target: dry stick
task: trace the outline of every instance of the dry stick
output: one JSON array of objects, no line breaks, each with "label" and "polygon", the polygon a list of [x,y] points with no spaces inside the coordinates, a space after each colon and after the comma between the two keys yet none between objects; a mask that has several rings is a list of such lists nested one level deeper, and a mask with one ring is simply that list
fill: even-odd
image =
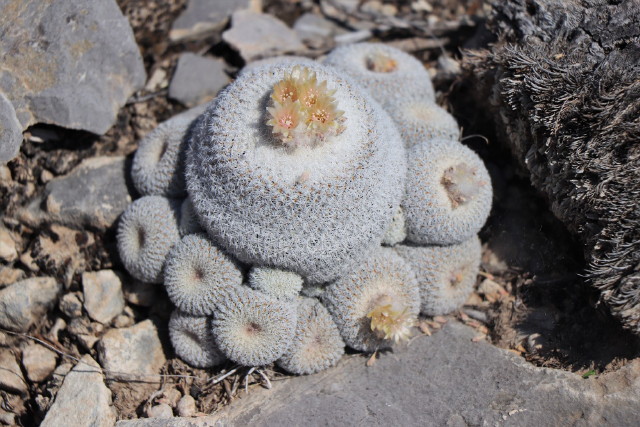
[{"label": "dry stick", "polygon": [[226,373],[216,378],[210,378],[208,381],[215,385],[216,384],[223,380],[237,371],[242,366],[238,365],[236,366]]},{"label": "dry stick", "polygon": [[[45,341],[27,334],[15,332],[0,328],[0,331],[11,335],[32,340],[37,342],[43,345],[49,349],[64,357],[71,359],[80,364],[86,365],[94,370],[98,368],[85,362],[78,358],[62,351],[56,348],[51,344]],[[188,378],[196,380],[201,380],[201,378],[193,375],[167,374],[135,374],[104,369],[100,370],[104,373],[119,376],[150,377],[158,378],[161,380],[165,378]],[[271,389],[272,385],[266,374],[256,367],[251,367],[245,378],[245,392],[248,393],[248,377],[255,371],[264,379],[266,384],[265,388]],[[216,384],[238,371],[243,366],[237,365],[229,371],[217,377],[210,378],[206,378],[204,382]],[[119,378],[110,378],[111,381],[128,382],[134,380]],[[238,378],[234,383],[233,394],[237,388],[236,383]]]},{"label": "dry stick", "polygon": [[145,102],[158,96],[167,94],[168,92],[168,88],[164,88],[159,90],[145,95],[139,96],[133,96],[126,101],[125,105],[130,105],[138,103]]},{"label": "dry stick", "polygon": [[248,380],[250,375],[254,372],[256,368],[254,367],[252,367],[245,376],[244,382],[245,394],[248,394]]},{"label": "dry stick", "polygon": [[488,138],[483,135],[479,134],[470,134],[472,135],[467,135],[462,138],[461,137],[461,141],[472,138],[479,138],[484,140],[486,144],[488,144],[490,143]]},{"label": "dry stick", "polygon": [[[52,345],[40,339],[27,334],[14,332],[0,328],[0,331],[11,335],[32,340],[39,343],[44,346],[62,356],[73,360],[80,364],[90,367],[95,370],[97,367],[89,364],[70,354],[64,352],[56,348]],[[200,377],[190,375],[168,374],[135,374],[102,369],[103,374],[105,373],[113,375],[122,376],[147,377],[166,378],[190,378],[196,380],[200,380]],[[129,379],[111,378],[108,380],[112,380],[124,382],[133,381]],[[212,379],[207,377],[206,381],[210,381]]]},{"label": "dry stick", "polygon": [[234,377],[234,381],[231,390],[231,397],[233,397],[236,393],[238,389],[239,383],[239,376]]},{"label": "dry stick", "polygon": [[268,377],[262,370],[258,369],[256,371],[264,380],[266,384],[266,386],[265,387],[270,390],[272,387],[272,386],[271,382]]}]

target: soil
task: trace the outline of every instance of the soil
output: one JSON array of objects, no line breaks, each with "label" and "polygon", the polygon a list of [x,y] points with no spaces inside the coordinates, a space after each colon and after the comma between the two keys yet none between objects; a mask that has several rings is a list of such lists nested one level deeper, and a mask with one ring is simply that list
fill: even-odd
[{"label": "soil", "polygon": [[[411,50],[433,72],[439,103],[452,112],[463,128],[463,141],[481,155],[491,173],[495,195],[493,211],[481,234],[483,245],[482,273],[478,278],[478,289],[459,313],[451,314],[478,330],[478,339],[487,339],[497,346],[516,352],[535,365],[568,370],[583,374],[592,370],[598,373],[615,370],[640,354],[640,339],[623,330],[598,302],[597,293],[580,279],[584,263],[580,247],[549,211],[546,201],[536,194],[505,148],[494,143],[491,119],[469,103],[468,88],[457,74],[438,67],[438,58],[444,56],[459,61],[462,48],[484,44],[487,36],[481,29],[486,9],[479,0],[458,1],[443,0],[428,3],[434,8],[430,14],[450,23],[449,28],[428,34],[419,30],[384,29],[376,32],[378,41],[419,47]],[[18,157],[7,165],[13,180],[0,181],[0,209],[5,227],[20,237],[17,250],[32,256],[37,267],[35,271],[22,262],[15,266],[24,277],[50,275],[68,282],[68,290],[79,290],[81,272],[112,268],[124,271],[115,252],[115,232],[98,233],[90,230],[75,231],[71,242],[77,245],[73,271],[68,272],[69,261],[56,259],[49,254],[57,247],[61,231],[52,225],[34,230],[14,218],[17,209],[42,190],[49,172],[53,177],[64,175],[85,158],[100,155],[131,155],[137,147],[137,141],[160,122],[186,108],[167,98],[166,85],[139,92],[120,112],[116,125],[103,137],[49,126],[36,126],[29,130]],[[170,44],[168,34],[171,23],[186,5],[186,0],[117,0],[129,20],[142,52],[148,76],[162,69],[170,79],[180,52],[190,51],[225,58],[231,76],[243,64],[238,55],[222,44],[219,34],[186,43]],[[189,393],[196,399],[198,412],[209,413],[240,397],[247,370],[242,370],[215,384],[209,380],[233,368],[231,364],[209,370],[195,369],[171,356],[162,371],[167,376],[160,388],[157,383],[141,395],[139,383],[123,383],[112,386],[119,419],[142,416],[147,405],[167,399],[173,388]],[[32,385],[20,423],[31,426],[43,418],[56,385]],[[269,0],[263,2],[264,10],[291,24],[311,5],[310,11],[321,13],[316,1]],[[160,304],[151,308],[132,307],[134,321],[153,318],[166,325],[171,306],[164,295]],[[62,351],[75,356],[87,352],[64,331],[59,341],[47,340]],[[29,333],[42,339],[62,313],[55,310]],[[434,333],[447,318],[423,319],[419,326],[422,333]],[[399,17],[414,14],[409,1],[391,2],[399,7]],[[287,376],[283,372],[271,367],[266,373],[272,382]],[[249,385],[266,383],[258,371],[249,376]],[[24,338],[7,336],[4,344],[19,346]],[[417,40],[442,41],[441,46],[421,47]],[[367,356],[361,356],[363,363],[373,363]],[[352,24],[358,20],[350,16],[347,21]]]}]

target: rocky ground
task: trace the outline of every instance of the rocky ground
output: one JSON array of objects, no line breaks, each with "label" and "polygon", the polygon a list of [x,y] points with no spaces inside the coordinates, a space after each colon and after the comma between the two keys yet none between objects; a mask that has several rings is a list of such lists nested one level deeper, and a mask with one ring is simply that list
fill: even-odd
[{"label": "rocky ground", "polygon": [[[149,417],[198,416],[199,424],[279,423],[305,418],[319,424],[429,424],[442,425],[515,424],[632,424],[640,409],[640,340],[620,329],[581,280],[582,256],[579,248],[517,170],[507,152],[493,143],[486,117],[469,102],[466,83],[460,76],[461,50],[484,46],[489,39],[482,25],[488,6],[479,1],[219,0],[87,1],[81,11],[69,1],[55,0],[62,6],[48,9],[35,3],[8,2],[0,15],[0,52],[16,49],[30,61],[30,68],[4,61],[0,89],[7,98],[25,100],[11,105],[0,95],[0,108],[11,127],[7,135],[24,135],[18,155],[0,170],[0,359],[0,423],[11,425],[112,425],[118,420]],[[139,139],[164,119],[210,100],[248,61],[290,52],[318,58],[337,44],[367,40],[383,42],[407,50],[423,61],[433,76],[439,103],[452,112],[464,130],[464,141],[482,155],[491,173],[495,195],[492,215],[482,232],[483,262],[476,290],[462,310],[447,317],[423,319],[409,344],[392,353],[346,356],[336,368],[314,376],[293,379],[274,368],[266,370],[274,389],[262,390],[268,382],[257,373],[236,372],[217,382],[233,365],[207,370],[193,369],[173,356],[166,328],[171,306],[162,288],[137,282],[126,274],[116,253],[114,230],[119,215],[136,195],[126,172]],[[86,34],[69,28],[98,27],[108,17],[111,27]],[[120,421],[118,425],[149,425],[143,421]],[[119,61],[103,61],[113,53],[116,45]],[[30,22],[12,19],[13,14],[30,17]],[[47,41],[47,48],[23,40]]]}]

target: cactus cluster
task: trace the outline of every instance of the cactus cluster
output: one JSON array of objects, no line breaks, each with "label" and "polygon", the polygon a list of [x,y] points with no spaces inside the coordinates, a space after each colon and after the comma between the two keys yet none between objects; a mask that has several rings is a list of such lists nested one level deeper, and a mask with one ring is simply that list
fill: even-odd
[{"label": "cactus cluster", "polygon": [[459,130],[454,119],[435,104],[433,88],[425,68],[410,55],[385,46],[367,43],[337,48],[322,64],[306,59],[288,58],[267,60],[246,69],[194,120],[172,119],[164,123],[142,141],[133,161],[133,180],[142,197],[127,208],[117,228],[120,257],[130,274],[141,281],[163,283],[175,309],[168,326],[176,355],[195,367],[209,367],[228,360],[251,368],[273,363],[293,374],[312,374],[336,364],[347,346],[365,353],[387,348],[410,335],[420,313],[432,315],[450,312],[461,306],[471,292],[479,266],[480,246],[476,234],[485,221],[491,206],[491,182],[484,166],[475,154],[458,142]]}]

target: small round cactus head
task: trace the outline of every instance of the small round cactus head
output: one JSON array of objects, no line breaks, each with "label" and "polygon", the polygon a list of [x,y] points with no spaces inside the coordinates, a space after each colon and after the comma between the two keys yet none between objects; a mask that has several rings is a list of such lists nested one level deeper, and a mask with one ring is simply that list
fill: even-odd
[{"label": "small round cactus head", "polygon": [[199,233],[204,231],[200,225],[196,214],[193,207],[191,200],[187,197],[182,202],[180,210],[179,229],[181,236],[185,236],[191,234]]},{"label": "small round cactus head", "polygon": [[290,347],[286,352],[277,362],[278,366],[293,374],[302,375],[316,373],[335,365],[344,353],[344,343],[336,326],[326,309],[318,300],[311,298],[299,298],[297,306],[298,320],[296,330]]},{"label": "small round cactus head", "polygon": [[420,300],[419,290],[415,275],[406,262],[395,253],[393,249],[380,247],[378,250],[349,275],[329,286],[322,296],[322,300],[333,318],[346,344],[353,349],[369,352],[391,347],[394,342],[407,338],[419,312]]},{"label": "small round cactus head", "polygon": [[234,261],[227,255],[215,246],[204,233],[187,235],[171,249],[167,257],[165,271],[164,280],[167,293],[172,302],[181,310],[189,314],[202,316],[212,314],[215,309],[216,303],[227,296],[228,289],[242,284],[243,277],[241,272]]},{"label": "small round cactus head", "polygon": [[277,269],[265,267],[252,267],[249,273],[248,285],[252,288],[279,299],[292,300],[298,296],[302,288],[303,280],[301,276],[293,272]]},{"label": "small round cactus head", "polygon": [[463,242],[479,232],[490,212],[492,200],[492,188],[489,174],[481,159],[469,148],[455,141],[434,140],[427,144],[418,144],[409,151],[407,191],[402,206],[405,213],[407,232],[407,240],[419,244],[431,244],[448,245]]},{"label": "small round cactus head", "polygon": [[396,124],[405,144],[405,147],[410,148],[419,143],[427,143],[434,139],[442,139],[458,141],[460,137],[460,129],[455,119],[445,110],[434,103],[426,100],[406,99],[401,100],[394,100],[385,104],[385,109]]},{"label": "small round cactus head", "polygon": [[243,263],[268,266],[298,273],[309,283],[324,283],[332,281],[349,271],[372,248],[378,246],[402,198],[406,168],[406,156],[402,141],[392,121],[379,105],[350,80],[319,64],[305,63],[291,66],[265,66],[243,74],[217,97],[196,123],[187,154],[186,178],[189,194],[201,224],[214,241]]},{"label": "small round cactus head", "polygon": [[416,274],[420,286],[421,302],[421,312],[426,315],[435,316],[449,313],[461,307],[472,292],[480,266],[481,256],[481,245],[477,235],[461,243],[448,246],[435,246],[421,247],[400,245],[393,248],[409,263]]},{"label": "small round cactus head", "polygon": [[377,43],[359,43],[337,47],[324,59],[323,64],[334,67],[347,73],[366,89],[382,105],[396,100],[409,99],[422,99],[428,102],[434,102],[435,98],[433,86],[429,74],[418,60],[412,56],[398,49]]},{"label": "small round cactus head", "polygon": [[241,365],[248,366],[260,366],[271,363],[281,357],[289,347],[295,331],[297,319],[295,304],[277,299],[243,286],[233,289],[223,301],[218,305],[212,321],[212,331],[218,346],[229,359]]},{"label": "small round cactus head", "polygon": [[174,199],[170,199],[160,196],[145,196],[131,203],[122,215],[118,224],[117,239],[120,258],[128,272],[134,277],[144,282],[153,283],[161,283],[163,279],[163,269],[166,257],[170,249],[180,238],[178,227],[180,201]]},{"label": "small round cactus head", "polygon": [[389,227],[385,233],[383,237],[382,244],[388,246],[392,246],[398,244],[406,239],[406,229],[405,222],[404,213],[401,207],[398,207],[396,214],[395,214]]},{"label": "small round cactus head", "polygon": [[183,197],[186,193],[184,178],[184,148],[186,137],[191,121],[187,118],[175,117],[160,124],[152,132],[142,139],[134,156],[131,173],[134,185],[141,195],[159,195],[176,198]]},{"label": "small round cactus head", "polygon": [[199,368],[208,368],[222,363],[227,359],[217,347],[214,341],[210,325],[210,318],[206,317],[193,316],[185,313],[178,310],[174,310],[169,321],[169,335],[174,349],[177,356],[190,365]]}]

